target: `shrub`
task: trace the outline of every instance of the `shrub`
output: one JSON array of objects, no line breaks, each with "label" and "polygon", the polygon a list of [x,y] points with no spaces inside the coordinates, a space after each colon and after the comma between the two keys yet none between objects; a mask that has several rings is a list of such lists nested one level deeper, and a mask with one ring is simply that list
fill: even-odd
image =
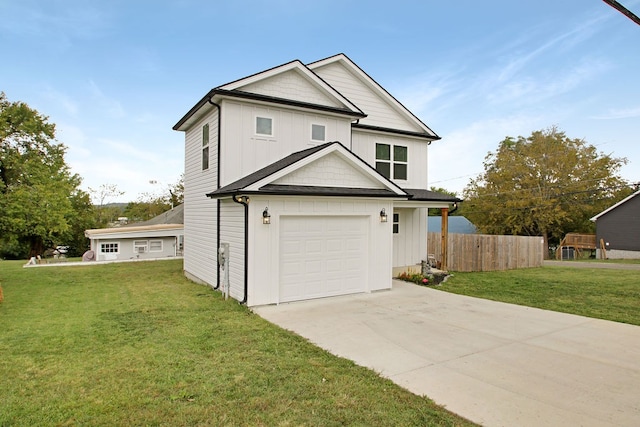
[{"label": "shrub", "polygon": [[426,286],[434,284],[433,275],[425,275],[418,273],[409,273],[403,272],[396,278],[404,281],[412,282],[417,284]]}]

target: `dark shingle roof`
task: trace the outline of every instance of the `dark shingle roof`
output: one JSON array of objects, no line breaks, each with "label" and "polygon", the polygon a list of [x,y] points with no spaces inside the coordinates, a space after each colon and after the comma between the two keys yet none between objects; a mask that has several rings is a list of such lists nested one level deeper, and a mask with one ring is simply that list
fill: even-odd
[{"label": "dark shingle roof", "polygon": [[410,200],[421,201],[438,201],[449,202],[453,203],[462,201],[462,199],[446,194],[423,189],[404,189],[410,196]]},{"label": "dark shingle roof", "polygon": [[184,204],[181,204],[149,220],[142,222],[130,224],[127,226],[142,226],[164,224],[184,224]]},{"label": "dark shingle roof", "polygon": [[330,142],[294,153],[261,169],[210,193],[206,194],[208,197],[227,196],[235,193],[250,185],[263,179],[321,150],[332,144],[339,144],[339,142]]},{"label": "dark shingle roof", "polygon": [[[261,169],[223,187],[205,195],[212,198],[226,197],[240,193],[249,194],[294,195],[339,196],[368,197],[404,197],[387,188],[381,189],[316,186],[288,185],[268,184],[254,191],[244,190],[249,186],[320,151],[333,144],[337,144],[346,149],[341,143],[336,141],[327,143],[294,153]],[[428,190],[416,189],[403,190],[409,195],[408,199],[418,201],[459,202],[462,200],[453,196]]]}]

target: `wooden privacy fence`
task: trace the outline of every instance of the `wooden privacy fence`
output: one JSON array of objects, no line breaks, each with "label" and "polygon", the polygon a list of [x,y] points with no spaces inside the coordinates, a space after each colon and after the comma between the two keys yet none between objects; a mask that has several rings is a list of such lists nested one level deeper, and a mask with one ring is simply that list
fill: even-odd
[{"label": "wooden privacy fence", "polygon": [[[476,271],[489,271],[536,267],[542,266],[544,253],[543,237],[495,235],[469,234],[457,234],[449,233],[448,238],[448,248],[447,269],[451,271],[467,272]],[[428,254],[434,254],[436,261],[441,261],[441,232],[429,232],[427,239]]]}]

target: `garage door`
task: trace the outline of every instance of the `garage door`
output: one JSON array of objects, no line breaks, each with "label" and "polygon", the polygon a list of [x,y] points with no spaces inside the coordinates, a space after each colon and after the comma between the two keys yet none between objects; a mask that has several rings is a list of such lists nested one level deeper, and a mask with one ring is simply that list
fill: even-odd
[{"label": "garage door", "polygon": [[362,292],[367,289],[368,243],[368,218],[355,216],[329,217],[281,216],[280,221],[280,301],[285,302]]}]

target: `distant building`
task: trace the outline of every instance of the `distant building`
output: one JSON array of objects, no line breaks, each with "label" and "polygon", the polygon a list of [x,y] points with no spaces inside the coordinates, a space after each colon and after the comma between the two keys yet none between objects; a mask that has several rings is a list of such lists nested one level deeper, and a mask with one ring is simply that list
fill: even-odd
[{"label": "distant building", "polygon": [[[477,234],[477,227],[464,216],[448,216],[448,232],[454,234]],[[428,228],[429,232],[441,232],[441,226],[442,216],[428,216]]]},{"label": "distant building", "polygon": [[93,253],[93,259],[97,261],[105,261],[139,259],[152,259],[182,256],[184,243],[183,204],[147,221],[130,225],[110,228],[85,230],[85,236],[90,239],[90,249]]},{"label": "distant building", "polygon": [[[601,241],[604,243],[607,258],[617,259],[624,258],[640,258],[640,191],[638,191],[591,218],[596,224],[596,237],[598,248]],[[597,249],[597,255],[599,258],[601,249]]]}]

